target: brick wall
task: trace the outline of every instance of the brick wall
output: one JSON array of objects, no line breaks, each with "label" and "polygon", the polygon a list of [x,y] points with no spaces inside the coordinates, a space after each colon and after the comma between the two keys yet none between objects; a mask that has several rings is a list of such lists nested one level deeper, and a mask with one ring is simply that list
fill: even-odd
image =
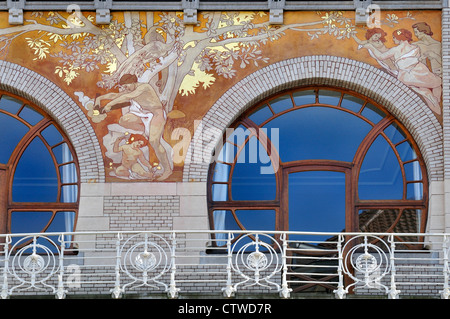
[{"label": "brick wall", "polygon": [[104,198],[104,216],[109,217],[110,225],[109,229],[113,231],[125,229],[132,230],[168,230],[172,229],[174,216],[179,216],[179,196],[173,195],[158,195],[154,196],[109,196]]}]

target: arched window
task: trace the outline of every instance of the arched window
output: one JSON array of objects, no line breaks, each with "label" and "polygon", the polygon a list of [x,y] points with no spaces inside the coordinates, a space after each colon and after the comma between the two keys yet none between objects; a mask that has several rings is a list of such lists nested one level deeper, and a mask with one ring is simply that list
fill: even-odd
[{"label": "arched window", "polygon": [[[281,93],[264,101],[241,115],[225,134],[209,173],[208,202],[211,228],[215,230],[265,230],[332,232],[350,231],[355,232],[386,232],[409,233],[424,231],[427,212],[427,179],[425,166],[417,147],[407,130],[384,108],[368,98],[351,91],[327,87],[309,87]],[[219,246],[225,244],[217,235],[216,242]]]},{"label": "arched window", "polygon": [[[0,233],[32,233],[73,231],[78,210],[79,196],[79,179],[78,164],[72,147],[64,133],[50,117],[24,99],[5,92],[0,92],[0,195]],[[12,242],[19,240],[15,237]]]}]

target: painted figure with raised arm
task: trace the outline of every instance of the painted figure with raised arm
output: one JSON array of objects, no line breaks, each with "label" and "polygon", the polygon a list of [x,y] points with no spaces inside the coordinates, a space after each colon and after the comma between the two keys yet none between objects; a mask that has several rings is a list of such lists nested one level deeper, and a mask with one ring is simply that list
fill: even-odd
[{"label": "painted figure with raised arm", "polygon": [[[172,174],[173,167],[169,144],[163,140],[163,134],[166,121],[166,116],[163,105],[152,86],[147,83],[139,83],[135,75],[125,74],[120,80],[119,84],[122,88],[122,91],[117,93],[108,93],[96,98],[94,107],[99,109],[102,112],[108,112],[114,109],[128,107],[130,112],[123,114],[119,121],[120,126],[136,131],[143,132],[159,161],[160,170],[156,174],[159,180],[163,180]],[[101,106],[103,100],[110,100],[103,106]]]}]

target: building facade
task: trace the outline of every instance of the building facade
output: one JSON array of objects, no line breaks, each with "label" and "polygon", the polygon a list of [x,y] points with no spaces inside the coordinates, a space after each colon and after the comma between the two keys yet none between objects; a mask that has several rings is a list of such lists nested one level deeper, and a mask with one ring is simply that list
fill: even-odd
[{"label": "building facade", "polygon": [[[430,249],[445,242],[450,229],[450,206],[446,203],[450,189],[449,106],[449,52],[450,12],[447,1],[236,1],[216,2],[201,0],[153,2],[82,1],[76,2],[0,1],[0,114],[3,156],[0,166],[0,234],[68,232],[84,233],[89,242],[115,237],[114,232],[178,231],[189,237],[191,230],[201,233],[203,253],[211,249],[226,249],[230,236],[227,232],[272,231],[276,241],[282,232],[362,232],[404,234],[430,234],[429,239],[416,235],[401,242]],[[75,235],[67,250],[91,247]],[[18,250],[26,244],[19,237],[8,242]],[[291,234],[291,239],[303,243],[305,234]],[[324,244],[334,236],[316,234]]]}]

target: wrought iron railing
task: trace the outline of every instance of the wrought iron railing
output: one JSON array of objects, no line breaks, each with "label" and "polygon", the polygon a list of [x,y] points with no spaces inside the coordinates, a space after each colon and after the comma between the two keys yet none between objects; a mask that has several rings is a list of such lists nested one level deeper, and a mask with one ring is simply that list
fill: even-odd
[{"label": "wrought iron railing", "polygon": [[450,234],[334,233],[290,232],[244,232],[168,231],[124,232],[90,232],[0,235],[0,253],[1,297],[54,295],[58,298],[64,298],[69,295],[86,297],[101,295],[114,298],[140,296],[145,296],[177,298],[180,294],[221,295],[225,297],[254,296],[260,297],[289,298],[309,296],[331,295],[336,298],[374,296],[385,298],[404,298],[416,296],[428,298],[449,298],[449,266]]}]

